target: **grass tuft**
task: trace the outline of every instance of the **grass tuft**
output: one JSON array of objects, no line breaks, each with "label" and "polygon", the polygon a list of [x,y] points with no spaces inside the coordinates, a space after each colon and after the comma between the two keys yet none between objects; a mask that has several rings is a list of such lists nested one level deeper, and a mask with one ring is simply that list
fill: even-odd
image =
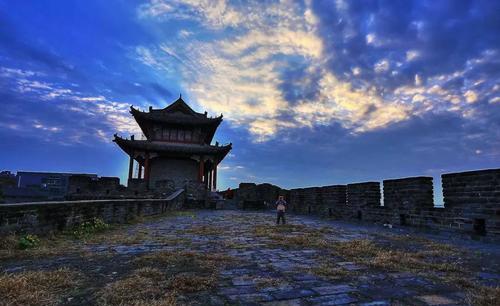
[{"label": "grass tuft", "polygon": [[220,235],[224,230],[224,228],[214,226],[204,225],[199,225],[201,226],[196,226],[183,230],[177,231],[180,233],[196,235],[207,236]]},{"label": "grass tuft", "polygon": [[[81,246],[76,244],[74,241],[71,241],[62,236],[49,236],[40,238],[36,237],[34,241],[32,240],[28,242],[24,241],[26,236],[18,236],[13,234],[0,237],[0,260],[22,259],[27,258],[39,258],[59,255],[63,253],[77,252],[81,250]],[[27,242],[30,247],[25,247]]]},{"label": "grass tuft", "polygon": [[311,268],[308,272],[325,278],[329,280],[337,280],[342,279],[348,276],[352,276],[353,272],[351,272],[339,266],[334,264],[331,262],[323,262],[316,266]]},{"label": "grass tuft", "polygon": [[3,305],[51,305],[56,304],[60,301],[74,289],[80,285],[83,276],[78,272],[65,268],[52,271],[26,271],[21,273],[0,275],[0,295],[2,299],[0,303]]},{"label": "grass tuft", "polygon": [[208,290],[215,287],[216,281],[216,277],[213,273],[207,276],[200,276],[195,274],[196,273],[190,273],[181,273],[174,276],[169,280],[168,288],[174,291],[182,293],[189,293]]},{"label": "grass tuft", "polygon": [[93,217],[91,220],[83,222],[75,226],[71,229],[65,232],[74,238],[79,239],[86,239],[97,233],[100,233],[110,229],[111,226],[103,221],[102,219]]},{"label": "grass tuft", "polygon": [[127,277],[108,284],[97,293],[97,303],[100,305],[112,306],[117,305],[125,305],[144,306],[149,305],[166,306],[177,305],[175,292],[171,292],[166,289],[168,283],[166,275],[158,269],[152,268],[142,268],[134,271]]},{"label": "grass tuft", "polygon": [[467,300],[470,305],[481,306],[495,306],[499,305],[500,297],[500,287],[495,287],[477,286],[474,290],[470,290],[467,296]]},{"label": "grass tuft", "polygon": [[257,289],[270,288],[272,287],[273,288],[281,286],[287,283],[282,279],[278,278],[261,277],[259,277],[255,279],[255,282]]}]

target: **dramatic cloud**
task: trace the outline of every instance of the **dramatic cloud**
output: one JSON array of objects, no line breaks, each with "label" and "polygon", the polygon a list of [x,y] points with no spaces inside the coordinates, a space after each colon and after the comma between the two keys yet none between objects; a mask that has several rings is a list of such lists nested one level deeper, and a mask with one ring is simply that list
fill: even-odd
[{"label": "dramatic cloud", "polygon": [[500,156],[500,31],[500,2],[481,0],[415,0],[399,1],[377,0],[270,0],[156,0],[124,1],[120,0],[72,2],[62,1],[0,1],[0,135],[3,154],[0,159],[4,168],[38,167],[40,163],[31,157],[39,155],[54,162],[47,170],[61,170],[59,162],[66,162],[67,169],[87,171],[83,163],[98,172],[126,176],[127,157],[111,143],[113,133],[140,135],[140,130],[129,114],[130,104],[143,109],[164,107],[180,94],[198,111],[225,116],[215,138],[220,142],[233,142],[233,150],[221,166],[221,186],[233,186],[241,181],[272,182],[286,187],[347,182],[413,175],[437,175],[441,171],[497,167]]},{"label": "dramatic cloud", "polygon": [[[156,69],[181,72],[184,86],[201,107],[215,113],[224,113],[236,126],[245,126],[257,141],[265,141],[288,129],[337,123],[354,133],[375,130],[417,116],[446,111],[457,112],[470,120],[477,119],[482,113],[471,104],[489,99],[495,99],[494,87],[497,71],[486,72],[479,67],[486,63],[498,65],[498,52],[492,32],[498,23],[487,4],[446,2],[436,5],[408,1],[398,4],[381,2],[337,1],[333,4],[329,1],[282,1],[263,6],[252,0],[246,5],[228,1],[164,1],[156,0],[139,7],[139,16],[162,22],[166,20],[190,20],[200,23],[215,35],[208,39],[193,35],[177,44],[168,40],[157,46],[139,46],[137,50],[141,61]],[[487,35],[475,35],[482,28]]]}]

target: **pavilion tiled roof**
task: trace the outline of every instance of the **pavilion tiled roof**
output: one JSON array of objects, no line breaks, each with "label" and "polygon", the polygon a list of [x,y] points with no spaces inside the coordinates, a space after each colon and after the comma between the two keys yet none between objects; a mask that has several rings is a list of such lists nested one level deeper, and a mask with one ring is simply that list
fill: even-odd
[{"label": "pavilion tiled roof", "polygon": [[146,137],[149,138],[150,130],[147,128],[153,123],[165,124],[183,126],[199,126],[207,131],[206,142],[210,143],[218,127],[222,121],[222,114],[217,117],[207,117],[207,113],[197,113],[186,103],[180,98],[170,105],[162,109],[154,109],[150,107],[148,112],[141,111],[131,106],[131,113]]},{"label": "pavilion tiled roof", "polygon": [[130,154],[134,151],[147,151],[160,153],[175,154],[211,155],[216,156],[221,160],[225,157],[232,147],[232,143],[224,146],[202,144],[184,143],[177,143],[156,141],[144,140],[130,140],[120,137],[115,134],[114,142],[118,144],[124,151]]},{"label": "pavilion tiled roof", "polygon": [[143,121],[148,121],[166,123],[182,125],[204,125],[206,126],[211,125],[217,127],[222,121],[222,115],[218,117],[212,118],[207,117],[203,115],[202,116],[194,115],[190,115],[182,113],[170,113],[163,110],[150,110],[150,112],[143,112],[138,110],[131,106],[131,113],[139,124]]}]

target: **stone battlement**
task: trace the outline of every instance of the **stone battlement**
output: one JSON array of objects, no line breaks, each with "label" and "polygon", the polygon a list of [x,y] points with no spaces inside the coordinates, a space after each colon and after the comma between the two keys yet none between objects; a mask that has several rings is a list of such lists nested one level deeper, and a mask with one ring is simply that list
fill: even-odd
[{"label": "stone battlement", "polygon": [[[469,234],[477,238],[500,241],[500,169],[490,169],[455,173],[442,174],[442,181],[444,200],[444,207],[435,207],[433,195],[433,178],[420,176],[397,179],[390,179],[382,181],[383,193],[383,202],[380,182],[364,182],[352,184],[302,188],[287,190],[269,184],[264,188],[260,185],[246,184],[240,188],[235,190],[235,200],[239,202],[240,207],[249,207],[244,203],[251,202],[255,207],[260,203],[272,203],[266,207],[272,208],[278,194],[285,195],[291,212],[302,214],[312,214],[349,220],[351,219],[405,226],[410,226]],[[272,190],[262,191],[270,186],[274,186]]]}]

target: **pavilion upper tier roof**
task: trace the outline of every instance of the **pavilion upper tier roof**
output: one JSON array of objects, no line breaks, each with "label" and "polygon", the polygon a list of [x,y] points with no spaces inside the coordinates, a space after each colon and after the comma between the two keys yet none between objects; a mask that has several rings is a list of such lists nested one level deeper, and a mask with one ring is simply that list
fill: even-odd
[{"label": "pavilion upper tier roof", "polygon": [[148,112],[141,111],[131,106],[131,113],[139,124],[147,121],[180,125],[195,125],[217,127],[222,121],[222,115],[213,118],[207,117],[207,113],[196,113],[189,105],[184,102],[182,98],[180,98],[165,108],[161,109],[154,109],[150,107]]}]

